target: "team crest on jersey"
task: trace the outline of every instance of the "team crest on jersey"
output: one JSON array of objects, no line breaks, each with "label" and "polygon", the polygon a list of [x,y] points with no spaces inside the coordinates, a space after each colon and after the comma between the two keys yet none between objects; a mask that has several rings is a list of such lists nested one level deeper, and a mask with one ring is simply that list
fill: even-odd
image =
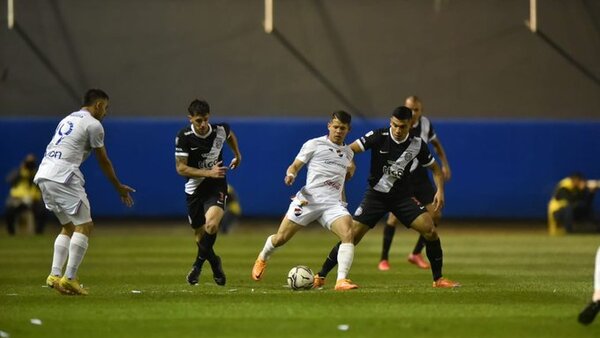
[{"label": "team crest on jersey", "polygon": [[[335,152],[338,156],[339,157],[343,157],[344,154],[343,153],[340,149],[336,149]],[[334,149],[330,148],[327,148],[332,152],[334,152]]]}]

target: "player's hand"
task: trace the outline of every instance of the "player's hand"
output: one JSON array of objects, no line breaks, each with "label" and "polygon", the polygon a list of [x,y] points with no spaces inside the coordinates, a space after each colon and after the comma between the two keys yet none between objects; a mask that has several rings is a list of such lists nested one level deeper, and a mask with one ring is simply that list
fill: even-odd
[{"label": "player's hand", "polygon": [[229,165],[229,169],[235,169],[239,166],[241,162],[241,158],[238,157],[234,157]]},{"label": "player's hand", "polygon": [[443,177],[445,182],[449,181],[451,178],[451,172],[450,168],[446,166],[442,166],[441,170],[442,170]]},{"label": "player's hand", "polygon": [[434,196],[433,202],[434,210],[435,212],[440,211],[443,207],[445,203],[444,194],[442,193],[438,190]]},{"label": "player's hand", "polygon": [[287,186],[291,186],[294,182],[295,180],[295,176],[290,174],[286,174],[284,181]]},{"label": "player's hand", "polygon": [[210,170],[209,173],[209,177],[216,178],[221,178],[225,177],[226,172],[228,168],[229,167],[226,167],[222,166],[222,161],[218,161]]},{"label": "player's hand", "polygon": [[119,194],[122,202],[123,203],[128,207],[132,207],[134,203],[134,201],[130,194],[130,193],[135,192],[136,192],[136,190],[126,185],[122,184],[120,184],[117,188]]}]

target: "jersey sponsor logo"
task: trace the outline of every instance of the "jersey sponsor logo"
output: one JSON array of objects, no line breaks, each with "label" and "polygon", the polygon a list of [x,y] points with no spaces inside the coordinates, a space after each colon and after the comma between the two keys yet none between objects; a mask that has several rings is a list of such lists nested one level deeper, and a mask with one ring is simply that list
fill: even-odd
[{"label": "jersey sponsor logo", "polygon": [[331,180],[328,180],[323,183],[326,186],[328,186],[336,190],[340,190],[341,188],[341,184],[339,182]]},{"label": "jersey sponsor logo", "polygon": [[74,126],[72,122],[70,121],[66,121],[66,122],[61,124],[58,128],[56,133],[60,136],[55,145],[58,145],[63,139],[65,137],[72,133]]},{"label": "jersey sponsor logo", "polygon": [[343,168],[343,169],[347,169],[347,166],[342,163],[339,163],[335,161],[331,160],[327,160],[323,162],[324,164],[337,166]]},{"label": "jersey sponsor logo", "polygon": [[388,175],[394,177],[398,179],[402,177],[405,169],[406,168],[397,166],[395,161],[388,161],[388,164],[391,164],[383,167],[383,174]]},{"label": "jersey sponsor logo", "polygon": [[216,164],[218,161],[219,160],[215,160],[213,161],[209,161],[207,162],[203,161],[199,161],[198,164],[198,168],[201,169],[209,169],[216,165]]}]

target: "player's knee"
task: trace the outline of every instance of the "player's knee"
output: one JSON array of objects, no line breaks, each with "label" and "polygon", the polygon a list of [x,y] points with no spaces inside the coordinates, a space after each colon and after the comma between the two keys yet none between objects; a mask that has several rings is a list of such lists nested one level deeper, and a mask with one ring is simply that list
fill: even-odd
[{"label": "player's knee", "polygon": [[431,228],[421,232],[421,235],[428,241],[434,241],[438,239],[439,238],[435,227],[433,225]]},{"label": "player's knee", "polygon": [[217,233],[219,227],[219,223],[214,221],[209,220],[209,221],[206,222],[204,226],[206,232],[211,235]]}]

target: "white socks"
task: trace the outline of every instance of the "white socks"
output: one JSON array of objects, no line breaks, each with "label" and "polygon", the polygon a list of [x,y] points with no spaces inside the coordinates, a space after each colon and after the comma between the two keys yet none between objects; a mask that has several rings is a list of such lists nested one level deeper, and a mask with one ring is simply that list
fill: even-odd
[{"label": "white socks", "polygon": [[595,263],[594,287],[595,293],[594,291],[593,297],[593,301],[600,301],[600,247],[599,247],[596,254]]},{"label": "white socks", "polygon": [[54,251],[51,270],[51,275],[58,276],[62,276],[62,270],[65,263],[67,259],[69,251],[70,237],[63,234],[59,234],[56,239],[54,243]]},{"label": "white socks", "polygon": [[343,243],[339,246],[337,258],[338,262],[338,271],[337,280],[346,279],[351,266],[353,261],[354,253],[354,244],[350,243]]},{"label": "white socks", "polygon": [[78,268],[82,261],[88,247],[88,237],[82,233],[74,232],[70,242],[69,250],[69,254],[65,276],[70,279],[76,278]]},{"label": "white socks", "polygon": [[276,249],[272,243],[272,237],[275,235],[272,235],[268,237],[262,250],[259,254],[259,258],[265,261],[268,260],[275,250]]}]

